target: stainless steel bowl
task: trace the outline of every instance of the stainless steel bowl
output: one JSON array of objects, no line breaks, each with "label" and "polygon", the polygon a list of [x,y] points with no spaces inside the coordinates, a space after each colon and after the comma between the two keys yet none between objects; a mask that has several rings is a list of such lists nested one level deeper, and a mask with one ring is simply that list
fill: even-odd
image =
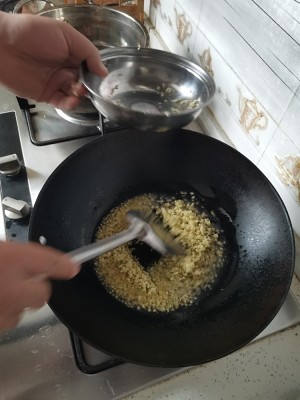
[{"label": "stainless steel bowl", "polygon": [[48,0],[21,0],[14,5],[13,13],[15,14],[19,13],[20,14],[37,14],[47,10],[55,7],[54,3]]},{"label": "stainless steel bowl", "polygon": [[[98,49],[102,49],[114,47],[149,47],[149,35],[147,30],[144,25],[134,18],[127,14],[115,9],[98,5],[85,4],[87,5],[65,5],[56,7],[38,14],[46,17],[53,18],[67,22],[93,42]],[[95,126],[99,121],[99,113],[88,99],[82,99],[79,106],[75,110],[69,111],[64,111],[64,118],[73,122],[86,125],[90,125],[92,120]],[[62,111],[58,110],[59,114]]]},{"label": "stainless steel bowl", "polygon": [[144,25],[134,18],[125,13],[115,9],[98,5],[88,5],[65,5],[56,7],[46,11],[40,12],[39,15],[57,19],[67,22],[93,42],[95,46],[99,49],[114,47],[147,47],[149,44],[149,35]]},{"label": "stainless steel bowl", "polygon": [[18,13],[23,14],[37,14],[39,13],[55,7],[54,3],[48,0],[20,0],[15,6],[13,10],[14,14]]},{"label": "stainless steel bowl", "polygon": [[213,78],[203,69],[192,61],[175,54],[155,49],[118,48],[101,50],[100,55],[109,72],[108,76],[103,79],[89,72],[84,64],[81,69],[81,80],[88,90],[90,98],[96,108],[108,119],[122,125],[134,127],[143,131],[149,130],[161,132],[185,126],[198,117],[203,109],[211,100],[215,92],[215,86]]}]

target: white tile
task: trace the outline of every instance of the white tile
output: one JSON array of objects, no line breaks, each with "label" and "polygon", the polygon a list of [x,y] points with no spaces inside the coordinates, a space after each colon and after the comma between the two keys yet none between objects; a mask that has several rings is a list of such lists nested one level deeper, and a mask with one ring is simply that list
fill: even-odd
[{"label": "white tile", "polygon": [[236,91],[234,88],[236,87],[237,77],[232,70],[204,35],[197,29],[196,43],[193,54],[193,60],[204,68],[214,79],[216,86],[216,94],[224,104],[227,109],[227,113],[231,113],[236,99]]},{"label": "white tile", "polygon": [[282,129],[290,139],[294,142],[296,146],[300,149],[300,97],[297,92],[289,106],[280,124],[280,126]]},{"label": "white tile", "polygon": [[176,0],[160,0],[159,3],[159,12],[160,18],[164,20],[164,22],[170,26],[174,33],[176,33],[176,25],[174,25],[173,16],[174,11],[176,4]]},{"label": "white tile", "polygon": [[188,57],[188,53],[186,48],[179,41],[176,37],[176,35],[170,23],[169,17],[165,17],[164,14],[159,14],[157,17],[156,24],[156,28],[169,50],[173,53],[178,54],[185,57]]},{"label": "white tile", "polygon": [[200,17],[200,15],[202,7],[203,0],[187,0],[181,1],[183,0],[177,0],[176,2],[176,6],[179,10],[179,8],[184,8],[184,11],[185,9],[187,15],[196,26],[198,25]]},{"label": "white tile", "polygon": [[224,104],[221,98],[216,94],[209,105],[209,108],[212,113],[222,128],[228,133],[225,128],[228,124],[228,121],[231,115],[231,109],[227,108]]},{"label": "white tile", "polygon": [[223,103],[217,95],[213,100],[209,107],[212,112],[214,116],[225,132],[233,144],[236,149],[242,153],[256,165],[260,159],[260,155],[256,148],[245,134],[238,120],[233,113],[228,113]]},{"label": "white tile", "polygon": [[[276,122],[279,123],[293,96],[293,92],[281,78],[273,70],[273,65],[268,65],[252,45],[249,41],[249,37],[243,37],[235,27],[228,19],[230,7],[224,0],[216,1],[212,1],[204,0],[200,17],[200,22],[199,26],[202,32],[217,50],[243,82],[252,92],[255,97],[264,107]],[[246,24],[248,16],[246,12],[241,14],[241,18],[245,18]],[[252,24],[248,29],[253,32],[256,25]],[[247,11],[247,2],[241,2],[244,7]],[[261,23],[257,19],[256,24]],[[263,37],[260,41],[263,42]]]},{"label": "white tile", "polygon": [[161,37],[157,32],[156,30],[152,29],[150,30],[149,31],[149,45],[151,48],[160,50],[169,51],[169,49],[164,42]]},{"label": "white tile", "polygon": [[188,13],[188,9],[187,4],[177,1],[172,10],[171,7],[169,13],[171,25],[174,32],[176,36],[172,38],[175,43],[176,40],[178,48],[178,42],[184,49],[180,54],[184,53],[187,57],[191,58],[193,51],[195,43],[197,29],[197,25],[194,21],[194,19],[190,17],[190,13]]},{"label": "white tile", "polygon": [[210,63],[206,62],[206,70],[210,71],[216,83],[216,96],[220,97],[224,105],[224,109],[228,109],[229,113],[233,112],[240,123],[248,140],[257,148],[258,153],[263,154],[277,127],[276,123],[241,80],[225,61],[202,33],[198,31],[196,42],[197,44],[194,51],[193,58],[203,64],[203,56],[204,52],[209,52]]},{"label": "white tile", "polygon": [[[161,37],[171,51],[192,59],[199,64],[205,59],[216,84],[216,94],[210,105],[199,119],[201,126],[201,118],[205,120],[203,125],[211,128],[211,124],[206,121],[208,115],[215,119],[236,149],[242,153],[261,169],[274,186],[286,205],[296,233],[300,236],[300,207],[299,194],[295,185],[285,183],[280,174],[278,160],[296,160],[300,159],[300,20],[300,5],[293,0],[258,0],[252,1],[228,0],[161,0],[156,2],[156,27]],[[182,15],[184,22],[191,31],[185,32],[184,39],[180,41],[178,30],[178,15]],[[247,105],[249,109],[246,118],[244,113]]]},{"label": "white tile", "polygon": [[293,226],[293,228],[298,236],[300,235],[300,206],[291,195],[285,186],[274,172],[273,168],[271,168],[269,163],[268,163],[263,159],[261,159],[258,165],[260,169],[273,185],[274,186],[286,207]]},{"label": "white tile", "polygon": [[224,16],[228,21],[239,33],[274,72],[294,93],[300,77],[300,66],[298,61],[300,53],[299,45],[300,39],[300,28],[298,18],[300,19],[300,9],[294,8],[294,14],[290,15],[286,10],[287,6],[284,1],[278,2],[271,2],[268,0],[261,0],[242,2],[239,0],[225,0],[229,6],[223,7]]},{"label": "white tile", "polygon": [[239,121],[233,112],[230,117],[226,126],[222,126],[237,150],[244,154],[246,157],[256,165],[257,165],[261,157],[261,156],[257,148],[250,139],[247,134],[241,126]]},{"label": "white tile", "polygon": [[[296,255],[296,259],[300,260],[300,236],[296,235],[295,234],[295,239]],[[296,274],[298,275],[298,279],[300,280],[300,262],[296,262],[295,269]]]},{"label": "white tile", "polygon": [[285,189],[290,195],[298,205],[298,210],[299,214],[298,216],[300,224],[300,193],[297,189],[296,185],[291,182],[286,182],[285,175],[283,175],[283,166],[280,167],[280,164],[284,164],[287,168],[297,163],[298,157],[299,157],[298,166],[300,163],[300,151],[297,147],[287,136],[279,127],[274,135],[265,152],[263,156],[264,161],[268,164],[273,173],[281,182]]},{"label": "white tile", "polygon": [[155,1],[151,0],[149,6],[148,16],[154,27],[155,25],[156,27],[156,22],[157,16],[159,12],[160,6]]},{"label": "white tile", "polygon": [[150,13],[150,6],[151,0],[144,0],[144,11],[146,15],[149,15]]},{"label": "white tile", "polygon": [[[296,18],[299,13],[299,8],[289,7],[290,1],[281,2],[276,1],[274,6],[267,0],[261,0],[257,2],[242,2],[238,0],[196,0],[161,0],[157,3],[157,13],[156,17],[160,16],[157,29],[172,51],[187,57],[199,47],[198,38],[194,27],[198,19],[198,27],[218,51],[239,78],[264,108],[276,123],[280,122],[293,96],[294,92],[299,85],[300,67],[299,58],[300,54],[298,37],[299,38],[300,25]],[[186,25],[186,37],[182,43],[178,42],[178,15],[182,16]],[[279,25],[283,24],[283,30]],[[163,25],[170,25],[169,28]],[[227,76],[222,77],[226,80]]]},{"label": "white tile", "polygon": [[234,146],[224,130],[218,122],[211,111],[207,106],[201,113],[199,117],[197,119],[197,123],[198,123],[200,127],[200,131],[205,134],[221,141],[234,148]]},{"label": "white tile", "polygon": [[278,126],[276,123],[248,89],[241,82],[236,84],[235,89],[238,95],[238,101],[234,105],[233,112],[237,117],[245,134],[256,148],[261,156],[265,151],[273,136]]}]

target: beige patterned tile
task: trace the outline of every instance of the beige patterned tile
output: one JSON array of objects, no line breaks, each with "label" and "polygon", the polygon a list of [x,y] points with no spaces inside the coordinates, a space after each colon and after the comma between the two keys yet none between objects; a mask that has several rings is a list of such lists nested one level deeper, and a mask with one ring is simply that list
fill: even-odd
[{"label": "beige patterned tile", "polygon": [[300,150],[279,127],[278,128],[267,148],[263,156],[264,160],[269,164],[274,174],[280,181],[290,195],[298,205],[299,219],[300,224]]},{"label": "beige patterned tile", "polygon": [[260,169],[273,185],[274,186],[286,207],[294,229],[297,235],[300,236],[300,206],[287,188],[280,179],[278,175],[274,174],[274,169],[265,159],[261,159],[258,165]]}]

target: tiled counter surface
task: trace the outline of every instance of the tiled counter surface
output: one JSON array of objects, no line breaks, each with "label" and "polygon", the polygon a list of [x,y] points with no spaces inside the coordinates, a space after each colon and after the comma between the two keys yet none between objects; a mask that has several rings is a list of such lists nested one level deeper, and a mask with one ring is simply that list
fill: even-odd
[{"label": "tiled counter surface", "polygon": [[[231,399],[246,400],[254,399],[261,400],[300,400],[300,324],[293,327],[272,335],[264,339],[259,340],[228,356],[201,366],[195,367],[161,383],[139,392],[126,398],[132,400],[144,400],[148,399],[159,400],[194,400],[198,399],[213,400],[227,400]],[[300,302],[300,283],[295,276],[292,285],[292,291]]]}]

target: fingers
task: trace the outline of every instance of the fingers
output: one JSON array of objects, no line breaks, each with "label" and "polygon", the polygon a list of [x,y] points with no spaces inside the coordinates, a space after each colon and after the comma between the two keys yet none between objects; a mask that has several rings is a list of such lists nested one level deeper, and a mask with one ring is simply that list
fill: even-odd
[{"label": "fingers", "polygon": [[68,94],[71,95],[78,97],[86,95],[87,91],[87,90],[83,84],[79,82],[71,82],[70,86],[69,84]]},{"label": "fingers", "polygon": [[51,294],[51,284],[48,280],[38,281],[32,281],[28,280],[24,288],[24,294],[22,304],[22,309],[27,308],[38,309],[45,305],[49,301]]},{"label": "fingers", "polygon": [[102,77],[105,77],[108,73],[108,71],[102,62],[100,58],[99,52],[98,55],[94,56],[92,56],[86,59],[86,63],[89,70],[90,71],[96,75],[98,75]]},{"label": "fingers", "polygon": [[[60,71],[53,75],[50,80],[48,86],[43,94],[43,98],[46,98],[48,103],[59,109],[66,110],[71,110],[77,107],[80,103],[81,99],[87,92],[87,90],[82,83],[78,82],[77,77],[77,70],[69,68]],[[57,88],[57,90],[53,91],[52,88]]]},{"label": "fingers", "polygon": [[49,101],[50,104],[59,109],[66,110],[72,110],[80,104],[81,98],[85,95],[87,91],[83,84],[77,82],[72,81],[65,83],[64,87],[59,91],[53,94]]},{"label": "fingers", "polygon": [[3,264],[6,260],[6,264],[9,265],[16,270],[27,277],[39,279],[70,279],[77,275],[81,267],[73,263],[71,259],[70,259],[62,253],[54,249],[35,243],[22,244],[20,243],[5,242],[0,244],[0,250]]},{"label": "fingers", "polygon": [[73,58],[78,60],[80,63],[84,61],[86,62],[89,70],[93,73],[102,77],[106,76],[108,72],[106,68],[102,62],[99,51],[93,43],[86,37],[79,32],[69,24],[62,24],[61,27],[63,29],[65,38],[66,38],[68,45],[70,54]]},{"label": "fingers", "polygon": [[22,313],[19,313],[15,314],[11,314],[0,316],[0,330],[8,330],[13,328],[18,325]]},{"label": "fingers", "polygon": [[27,267],[27,271],[34,276],[39,277],[39,275],[42,280],[45,277],[52,279],[70,279],[77,275],[80,270],[80,266],[76,264],[66,255],[53,249],[47,248],[43,246],[36,244],[31,244],[29,250],[27,247],[27,251],[32,251],[32,246],[34,246],[34,255],[32,252],[31,259],[33,255],[35,258],[34,262],[30,262]]},{"label": "fingers", "polygon": [[[58,255],[54,261],[53,263],[49,264],[47,269],[49,274],[48,275],[51,279],[64,280],[72,279],[73,278],[80,272],[81,268],[81,266],[77,264],[75,264],[67,254],[62,254],[64,255]],[[68,268],[65,267],[68,266]]]},{"label": "fingers", "polygon": [[73,263],[71,259],[67,255],[52,248],[35,243],[24,244],[11,242],[0,242],[0,329],[8,329],[16,325],[25,308],[29,307],[34,309],[42,307],[49,299],[51,295],[51,286],[50,279],[72,279],[79,271],[81,267]]},{"label": "fingers", "polygon": [[80,98],[74,95],[69,95],[69,96],[64,93],[60,91],[53,94],[53,96],[49,99],[48,103],[59,109],[64,110],[72,110],[76,108],[80,103]]},{"label": "fingers", "polygon": [[25,281],[15,281],[11,283],[12,289],[1,302],[0,309],[0,329],[11,329],[17,325],[26,308],[37,309],[43,307],[50,297],[51,293],[51,285],[49,281],[43,281],[37,282],[29,280]]}]

